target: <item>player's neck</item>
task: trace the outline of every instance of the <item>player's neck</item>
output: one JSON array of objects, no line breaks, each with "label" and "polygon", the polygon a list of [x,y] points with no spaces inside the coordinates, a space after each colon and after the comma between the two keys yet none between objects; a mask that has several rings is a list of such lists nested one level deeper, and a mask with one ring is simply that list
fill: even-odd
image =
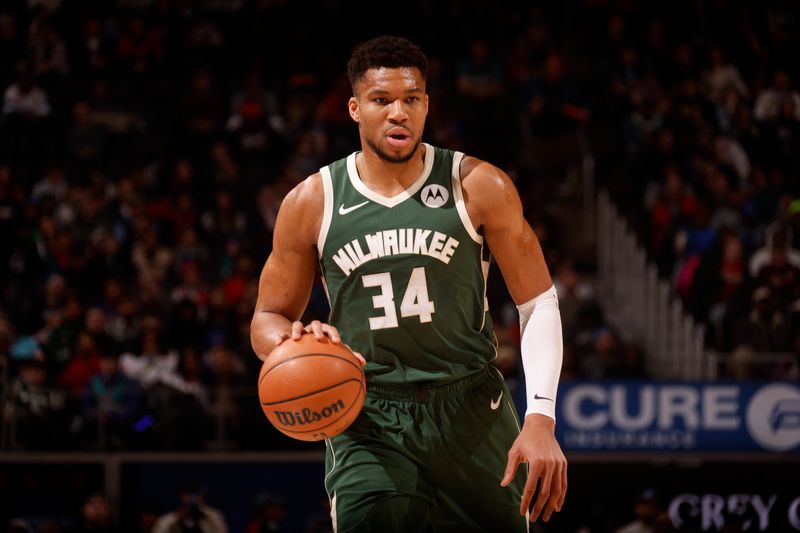
[{"label": "player's neck", "polygon": [[360,179],[368,188],[381,195],[390,197],[400,193],[408,188],[418,179],[424,168],[424,160],[426,148],[424,144],[420,144],[412,158],[402,163],[395,163],[389,162],[380,157],[367,147],[356,155],[356,165]]}]

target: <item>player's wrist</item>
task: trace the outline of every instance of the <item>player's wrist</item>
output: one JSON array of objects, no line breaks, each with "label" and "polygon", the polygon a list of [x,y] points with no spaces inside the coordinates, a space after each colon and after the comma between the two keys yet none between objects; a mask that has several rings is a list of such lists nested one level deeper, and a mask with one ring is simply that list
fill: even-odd
[{"label": "player's wrist", "polygon": [[554,433],[555,425],[555,420],[549,416],[539,413],[532,413],[526,415],[524,420],[523,429],[528,428],[539,430],[547,430]]}]

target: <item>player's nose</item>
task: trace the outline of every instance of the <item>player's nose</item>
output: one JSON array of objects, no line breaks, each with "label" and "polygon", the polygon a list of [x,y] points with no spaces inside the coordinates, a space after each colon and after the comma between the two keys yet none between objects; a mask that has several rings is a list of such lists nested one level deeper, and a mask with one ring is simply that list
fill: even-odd
[{"label": "player's nose", "polygon": [[388,119],[394,123],[402,123],[408,119],[408,114],[404,108],[403,103],[400,99],[395,99],[389,106],[389,112]]}]

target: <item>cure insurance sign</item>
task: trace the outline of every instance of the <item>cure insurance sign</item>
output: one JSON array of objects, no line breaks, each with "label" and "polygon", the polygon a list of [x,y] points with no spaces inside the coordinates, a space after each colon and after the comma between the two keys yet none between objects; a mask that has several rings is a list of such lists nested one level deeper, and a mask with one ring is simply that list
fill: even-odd
[{"label": "cure insurance sign", "polygon": [[800,449],[800,385],[786,382],[663,382],[622,381],[618,382],[563,382],[559,389],[556,432],[564,450],[581,451],[737,451],[796,452]]}]

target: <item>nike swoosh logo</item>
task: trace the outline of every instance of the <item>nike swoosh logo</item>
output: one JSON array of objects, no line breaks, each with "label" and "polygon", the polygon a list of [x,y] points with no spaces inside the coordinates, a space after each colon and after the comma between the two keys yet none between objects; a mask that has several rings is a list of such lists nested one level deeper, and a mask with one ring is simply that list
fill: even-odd
[{"label": "nike swoosh logo", "polygon": [[539,394],[535,392],[534,399],[539,400],[544,400],[553,401],[553,399],[537,395]]},{"label": "nike swoosh logo", "polygon": [[503,391],[502,390],[497,400],[490,400],[490,407],[492,410],[496,410],[499,408],[501,400],[503,395]]},{"label": "nike swoosh logo", "polygon": [[369,201],[365,201],[363,202],[347,208],[344,207],[344,204],[341,204],[339,209],[338,212],[340,215],[345,215],[369,203]]}]

